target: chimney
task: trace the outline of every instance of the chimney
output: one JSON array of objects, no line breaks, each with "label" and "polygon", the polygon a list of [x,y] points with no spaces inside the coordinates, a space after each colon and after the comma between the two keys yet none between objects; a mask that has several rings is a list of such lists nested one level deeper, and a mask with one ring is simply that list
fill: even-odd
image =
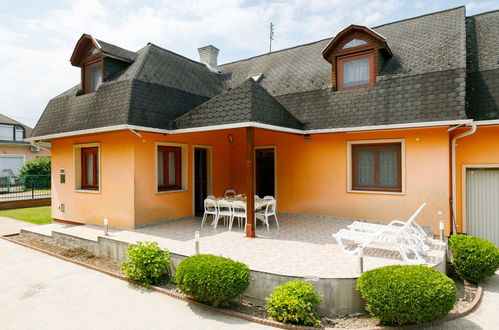
[{"label": "chimney", "polygon": [[200,58],[200,62],[205,64],[209,66],[210,68],[215,69],[217,68],[217,58],[219,50],[219,49],[211,45],[209,45],[204,47],[198,48],[198,50]]}]

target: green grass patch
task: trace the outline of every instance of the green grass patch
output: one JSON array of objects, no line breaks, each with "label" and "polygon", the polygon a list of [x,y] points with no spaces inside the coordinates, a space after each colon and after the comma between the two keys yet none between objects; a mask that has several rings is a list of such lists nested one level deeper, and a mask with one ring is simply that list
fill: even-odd
[{"label": "green grass patch", "polygon": [[42,224],[51,223],[52,221],[51,206],[42,206],[44,207],[23,208],[19,209],[3,210],[0,211],[0,216],[6,217],[10,218],[24,221],[36,224]]}]

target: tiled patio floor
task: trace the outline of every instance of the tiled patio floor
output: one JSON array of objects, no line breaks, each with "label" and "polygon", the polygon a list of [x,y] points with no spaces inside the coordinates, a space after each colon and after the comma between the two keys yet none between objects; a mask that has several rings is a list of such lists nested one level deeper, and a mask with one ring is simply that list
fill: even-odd
[{"label": "tiled patio floor", "polygon": [[[214,231],[208,222],[201,230],[200,226],[201,218],[188,218],[145,227],[131,231],[121,230],[113,230],[110,234],[111,238],[128,242],[134,242],[142,240],[157,240],[162,248],[166,248],[175,253],[185,255],[193,255],[195,251],[194,232],[199,230],[201,235],[199,252],[225,256],[245,263],[253,270],[298,277],[349,278],[358,276],[358,259],[350,254],[342,253],[331,235],[349,224],[349,220],[335,220],[311,217],[285,216],[279,216],[280,230],[272,219],[270,233],[259,223],[257,227],[257,238],[246,238],[242,229],[234,225],[232,231],[223,226],[223,222],[219,221],[219,227]],[[403,263],[397,252],[383,249],[372,249],[365,250],[364,271],[382,266]],[[96,240],[98,236],[102,236],[102,229],[95,226],[62,227],[52,230]],[[443,256],[442,246],[435,244],[427,259],[429,265],[437,263]]]}]

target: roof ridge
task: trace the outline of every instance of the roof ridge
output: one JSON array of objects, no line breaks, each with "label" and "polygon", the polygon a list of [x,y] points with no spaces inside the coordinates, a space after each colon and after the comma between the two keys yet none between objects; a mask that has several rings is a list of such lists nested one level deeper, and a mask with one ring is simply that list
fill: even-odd
[{"label": "roof ridge", "polygon": [[499,9],[494,9],[496,10],[492,10],[485,12],[479,13],[474,15],[466,16],[469,17],[473,17],[489,14],[497,12],[499,12]]},{"label": "roof ridge", "polygon": [[373,27],[370,28],[373,29],[381,27],[388,25],[394,24],[407,21],[424,17],[438,14],[455,10],[462,8],[466,9],[465,5],[461,5],[456,7],[438,11],[424,14],[412,17],[386,23]]},{"label": "roof ridge", "polygon": [[172,51],[157,45],[150,42],[149,41],[147,45],[150,45],[155,47],[161,50],[169,53],[176,56],[181,57],[181,58],[189,61],[201,66],[206,67],[206,65],[202,63],[189,58],[185,56]]},{"label": "roof ridge", "polygon": [[253,56],[251,57],[222,64],[218,65],[219,68],[223,66],[240,62],[252,60],[253,59],[259,57],[270,55],[281,52],[297,48],[311,45],[317,43],[325,41],[330,39],[333,37],[329,37],[323,39],[303,44],[296,45],[291,47],[285,48],[267,53],[262,54]]}]

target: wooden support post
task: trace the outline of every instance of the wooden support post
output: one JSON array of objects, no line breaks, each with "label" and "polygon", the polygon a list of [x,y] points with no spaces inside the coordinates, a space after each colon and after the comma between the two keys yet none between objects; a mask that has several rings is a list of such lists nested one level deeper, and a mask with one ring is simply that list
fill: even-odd
[{"label": "wooden support post", "polygon": [[245,172],[247,195],[247,224],[245,229],[246,231],[246,237],[255,237],[255,223],[254,210],[255,180],[255,175],[254,152],[254,127],[246,127],[246,161]]}]

